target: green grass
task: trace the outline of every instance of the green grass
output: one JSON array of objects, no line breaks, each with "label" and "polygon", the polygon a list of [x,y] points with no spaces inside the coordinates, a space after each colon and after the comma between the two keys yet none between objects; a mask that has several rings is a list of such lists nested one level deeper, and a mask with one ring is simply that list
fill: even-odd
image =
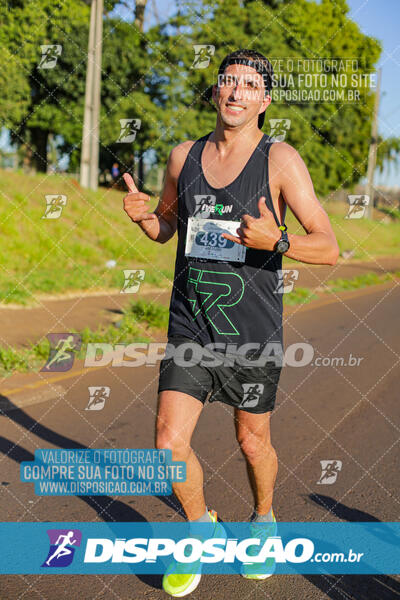
[{"label": "green grass", "polygon": [[382,275],[378,275],[375,273],[369,273],[358,276],[351,279],[344,279],[340,278],[335,280],[328,281],[321,292],[315,293],[311,289],[305,288],[293,288],[292,292],[283,295],[283,303],[288,306],[305,304],[322,296],[320,295],[335,293],[367,287],[368,286],[381,284],[396,279],[400,278],[400,270],[392,273],[386,273]]},{"label": "green grass", "polygon": [[[2,199],[0,206],[0,302],[26,304],[39,294],[57,294],[73,290],[122,289],[124,281],[123,269],[145,269],[144,285],[167,287],[172,281],[175,257],[176,239],[162,246],[149,240],[137,225],[132,223],[122,208],[123,192],[102,188],[95,192],[80,189],[71,177],[56,175],[30,175],[0,170],[0,187]],[[43,219],[46,194],[63,194],[67,196],[67,202],[59,219]],[[111,260],[117,261],[115,268],[107,268],[106,263]],[[158,199],[153,197],[150,208],[155,208]]]},{"label": "green grass", "polygon": [[[161,245],[148,239],[138,226],[132,223],[123,210],[122,203],[124,192],[103,188],[95,192],[81,189],[71,177],[64,175],[28,175],[18,172],[0,170],[0,187],[2,198],[0,205],[0,302],[24,304],[32,303],[35,296],[42,294],[59,294],[72,291],[121,289],[124,281],[123,269],[145,269],[144,286],[170,287],[173,275],[176,246],[176,236],[166,244]],[[369,259],[373,256],[400,254],[400,220],[393,217],[389,223],[344,218],[348,207],[343,203],[323,203],[330,217],[341,251],[355,249],[354,259]],[[43,219],[46,194],[65,194],[68,201],[59,219]],[[304,230],[288,210],[287,224],[291,233],[304,234]],[[107,268],[106,263],[111,260],[117,261],[115,268]],[[158,198],[152,197],[151,208],[156,206]],[[392,216],[396,217],[396,211],[391,211]]]},{"label": "green grass", "polygon": [[[120,343],[147,342],[154,341],[154,335],[158,330],[167,328],[169,311],[168,307],[154,303],[150,304],[140,301],[134,301],[123,311],[122,318],[114,325],[100,326],[94,331],[86,328],[79,332],[82,339],[81,349],[76,354],[78,358],[83,359],[86,354],[87,343],[109,343],[113,345]],[[36,371],[41,369],[47,360],[49,353],[49,343],[46,337],[37,343],[31,344],[29,348],[17,349],[0,347],[0,374],[4,376],[16,372]],[[78,333],[72,329],[71,333]]]},{"label": "green grass", "polygon": [[3,376],[8,375],[14,372],[25,372],[38,370],[44,365],[49,353],[49,344],[46,337],[35,344],[31,344],[29,348],[20,349],[0,347],[0,374]]},{"label": "green grass", "polygon": [[[115,325],[100,326],[94,331],[86,328],[79,332],[82,340],[81,349],[76,353],[78,358],[83,359],[86,354],[86,348],[89,343],[109,343],[113,345],[120,343],[147,342],[153,341],[156,333],[160,331],[165,332],[168,324],[169,312],[169,307],[154,302],[150,304],[142,300],[134,300],[123,311],[121,319]],[[298,305],[305,304],[329,294],[380,284],[400,277],[400,270],[391,274],[378,275],[374,273],[369,273],[349,279],[339,279],[328,281],[323,291],[317,294],[310,289],[295,287],[291,293],[284,294],[283,301],[285,305]],[[31,344],[29,348],[17,349],[0,347],[0,376],[7,376],[14,372],[21,372],[36,371],[43,367],[49,355],[49,343],[47,338],[42,338],[37,344]],[[79,333],[74,330],[70,333]]]},{"label": "green grass", "polygon": [[[341,252],[350,250],[354,250],[353,259],[370,261],[374,257],[394,255],[400,255],[400,220],[395,218],[389,222],[383,222],[383,214],[375,213],[376,220],[360,219],[345,219],[348,209],[348,204],[337,202],[325,202],[320,198],[321,203],[328,214]],[[286,222],[289,232],[300,235],[304,234],[304,230],[288,209]],[[398,211],[392,210],[390,215],[395,216]]]},{"label": "green grass", "polygon": [[318,298],[318,296],[309,289],[305,288],[298,288],[294,287],[292,291],[283,295],[283,301],[284,305],[290,306],[295,305],[305,304],[309,302]]},{"label": "green grass", "polygon": [[338,292],[362,288],[368,286],[384,283],[400,277],[400,271],[391,273],[386,273],[383,275],[378,275],[375,273],[369,273],[358,276],[351,279],[340,279],[328,281],[327,284],[330,292]]},{"label": "green grass", "polygon": [[168,325],[169,313],[168,307],[153,302],[151,304],[143,300],[139,300],[134,302],[133,302],[128,306],[125,319],[133,318],[136,321],[147,323],[147,325],[159,329],[166,329]]}]

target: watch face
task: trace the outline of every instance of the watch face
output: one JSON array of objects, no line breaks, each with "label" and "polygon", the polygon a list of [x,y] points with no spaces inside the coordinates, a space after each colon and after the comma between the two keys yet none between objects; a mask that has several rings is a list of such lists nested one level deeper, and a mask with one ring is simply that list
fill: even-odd
[{"label": "watch face", "polygon": [[289,249],[290,243],[284,240],[280,240],[277,244],[277,248],[276,246],[277,252],[282,253],[286,252]]}]

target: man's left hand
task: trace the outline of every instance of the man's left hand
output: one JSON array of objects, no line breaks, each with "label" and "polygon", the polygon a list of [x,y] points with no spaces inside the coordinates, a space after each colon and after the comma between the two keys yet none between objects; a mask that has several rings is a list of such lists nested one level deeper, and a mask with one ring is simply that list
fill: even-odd
[{"label": "man's left hand", "polygon": [[258,204],[258,208],[260,213],[260,217],[256,218],[246,214],[242,215],[240,227],[236,231],[238,236],[225,233],[221,234],[225,238],[247,247],[262,250],[273,251],[276,243],[281,238],[281,232],[278,227],[274,218],[273,214],[266,205],[265,201],[265,197],[260,197]]}]

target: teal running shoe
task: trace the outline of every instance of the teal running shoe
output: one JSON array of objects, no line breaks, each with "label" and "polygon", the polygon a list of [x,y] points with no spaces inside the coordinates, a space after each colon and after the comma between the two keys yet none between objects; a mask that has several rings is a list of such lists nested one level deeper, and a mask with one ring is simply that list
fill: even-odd
[{"label": "teal running shoe", "polygon": [[[272,510],[273,522],[254,522],[250,523],[251,537],[260,538],[260,547],[250,546],[247,553],[250,556],[257,556],[268,537],[272,537],[277,535],[277,528],[275,515]],[[262,568],[260,569],[261,563],[243,563],[241,573],[242,576],[248,579],[264,580],[274,574],[275,568],[275,558],[270,557],[262,564]]]},{"label": "teal running shoe", "polygon": [[[201,577],[201,563],[198,561],[195,574],[179,573],[179,563],[172,561],[168,567],[163,577],[162,586],[165,592],[171,596],[176,597],[182,597],[187,595],[194,591],[199,584]],[[227,536],[225,530],[220,523],[218,523],[216,511],[209,510],[208,512],[213,523],[215,524],[213,533],[211,537],[216,538],[226,538]]]}]

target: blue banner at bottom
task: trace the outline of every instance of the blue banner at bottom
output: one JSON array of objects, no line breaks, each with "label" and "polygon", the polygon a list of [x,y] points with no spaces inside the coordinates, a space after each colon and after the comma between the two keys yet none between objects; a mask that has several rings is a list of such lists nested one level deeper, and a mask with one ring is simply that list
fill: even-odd
[{"label": "blue banner at bottom", "polygon": [[229,522],[190,524],[186,522],[174,523],[168,522],[92,523],[86,522],[4,523],[0,524],[0,574],[162,574],[166,572],[217,574],[253,573],[302,574],[400,574],[400,522],[341,523],[313,522],[267,523]]}]

